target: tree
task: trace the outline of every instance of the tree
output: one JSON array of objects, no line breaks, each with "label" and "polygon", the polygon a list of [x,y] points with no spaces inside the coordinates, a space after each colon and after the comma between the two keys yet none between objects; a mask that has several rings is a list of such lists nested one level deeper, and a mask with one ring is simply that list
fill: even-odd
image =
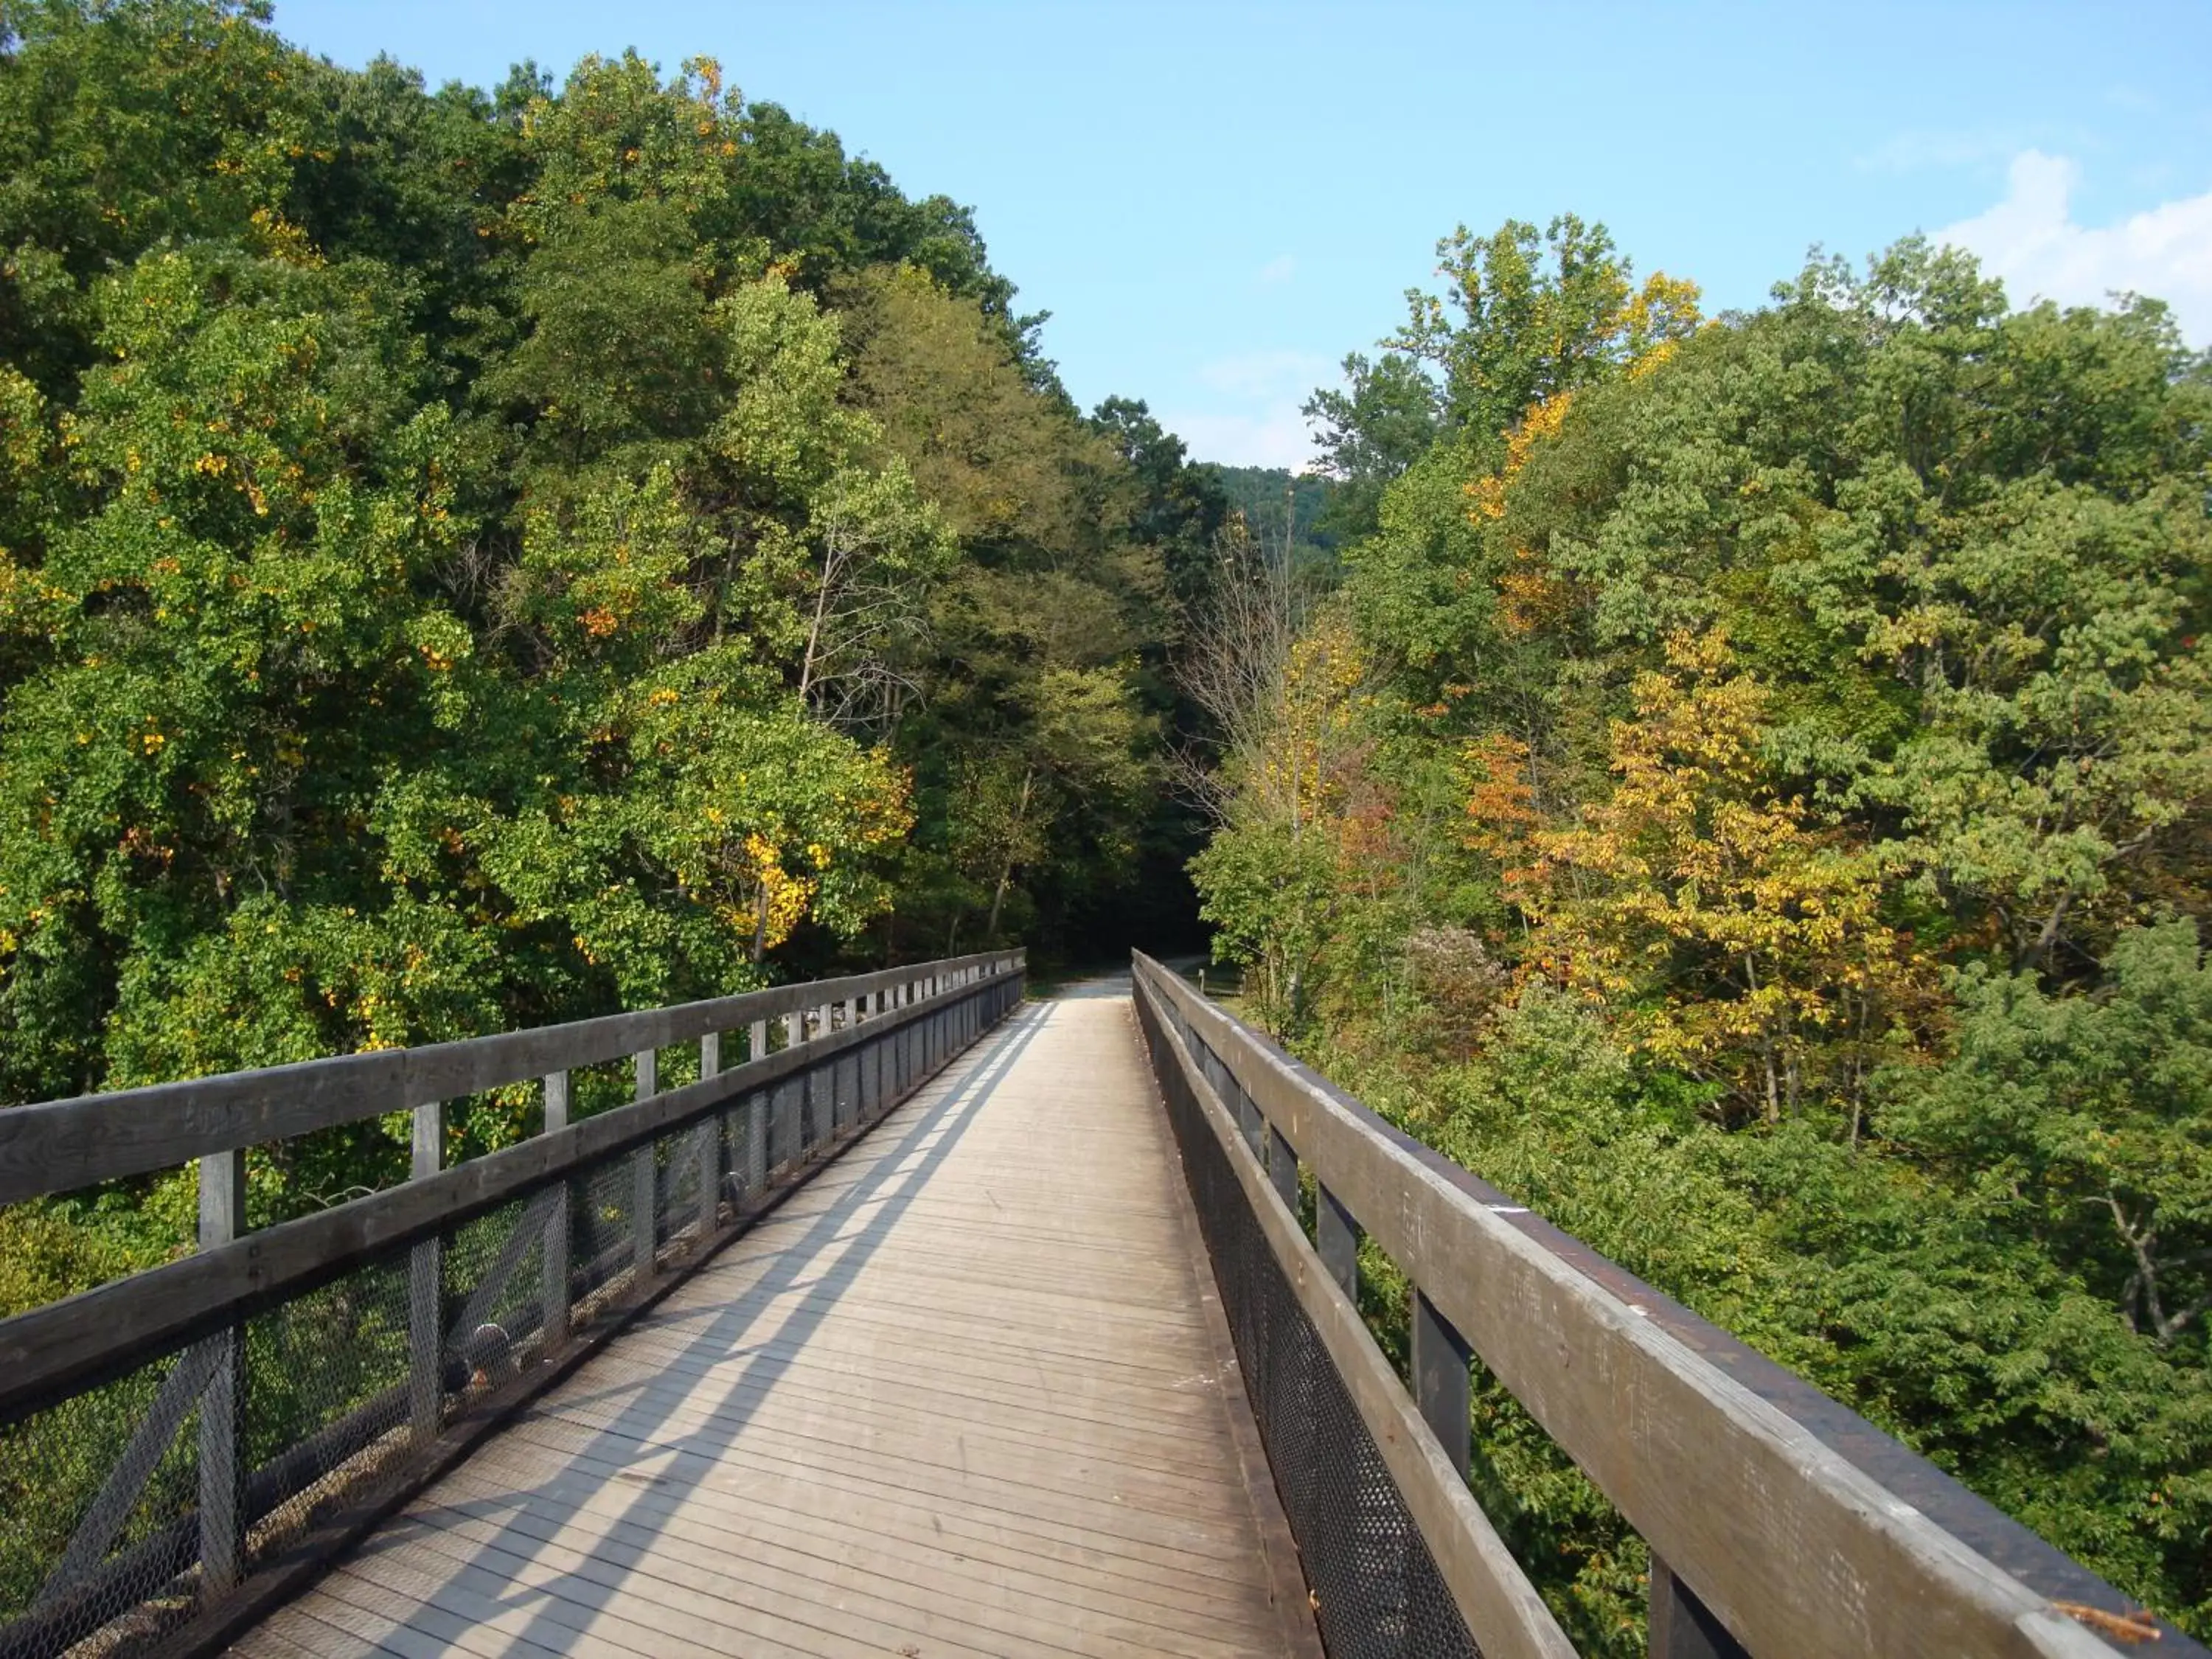
[{"label": "tree", "polygon": [[[1219,949],[1252,963],[1255,1000],[1308,1056],[1418,1134],[1869,1415],[2148,1603],[2187,1623],[2212,1618],[2203,1540],[2212,1534],[2212,1379],[2203,1362],[2202,923],[2212,908],[2204,472],[2212,377],[2155,301],[2015,312],[1966,256],[1907,240],[1856,270],[1817,260],[1765,309],[1698,326],[1680,286],[1638,286],[1602,234],[1565,221],[1446,243],[1447,289],[1386,345],[1439,410],[1437,439],[1389,472],[1333,601],[1301,626],[1273,695],[1346,629],[1360,684],[1325,803],[1291,838],[1277,777],[1224,767],[1219,825],[1196,871]],[[1583,1646],[1624,1652],[1636,1639],[1635,1544],[1506,1401],[1483,1397],[1478,1486]]]},{"label": "tree", "polygon": [[1385,487],[1420,459],[1443,428],[1437,389],[1412,356],[1394,349],[1372,361],[1359,353],[1347,354],[1341,365],[1346,389],[1320,388],[1302,406],[1302,415],[1322,424],[1316,439],[1322,469],[1336,484],[1322,527],[1348,541],[1371,533],[1377,526],[1379,507]]},{"label": "tree", "polygon": [[1619,255],[1605,227],[1559,215],[1540,234],[1533,224],[1510,220],[1488,237],[1474,237],[1463,225],[1437,244],[1438,271],[1449,283],[1446,298],[1409,290],[1407,324],[1385,344],[1435,374],[1444,422],[1467,437],[1478,460],[1488,460],[1522,413],[1575,388],[1608,378],[1692,331],[1699,321],[1695,285],[1656,273],[1636,289],[1629,260]]},{"label": "tree", "polygon": [[1366,671],[1349,629],[1334,615],[1298,631],[1291,597],[1267,587],[1263,580],[1227,581],[1212,647],[1193,673],[1194,694],[1215,714],[1228,744],[1208,787],[1218,827],[1192,865],[1206,919],[1216,925],[1216,955],[1258,968],[1257,1010],[1277,1031],[1291,1030],[1309,1017],[1309,979],[1352,902],[1371,891],[1389,866],[1371,855],[1389,811],[1388,799],[1364,763],[1370,744]]},{"label": "tree", "polygon": [[1887,1079],[1895,1101],[1881,1114],[1881,1130],[1985,1197],[1990,1223],[2022,1237],[2095,1285],[2138,1332],[2164,1346],[2205,1347],[2204,1316],[2212,1310],[2212,964],[2202,960],[2195,925],[2182,921],[2124,931],[2107,957],[2105,988],[2090,996],[2050,997],[2031,975],[1969,968],[1958,985],[1960,1012],[1955,1055],[1940,1072],[1902,1072]]},{"label": "tree", "polygon": [[1156,550],[1173,601],[1185,619],[1204,605],[1209,594],[1215,541],[1226,526],[1232,507],[1217,468],[1192,463],[1182,441],[1163,428],[1143,401],[1115,397],[1102,401],[1089,419],[1090,428],[1109,439],[1130,471],[1134,497],[1127,529],[1133,539]]},{"label": "tree", "polygon": [[1759,752],[1767,691],[1751,677],[1733,673],[1723,636],[1670,640],[1668,674],[1646,673],[1635,684],[1635,719],[1614,722],[1611,794],[1589,806],[1577,826],[1535,832],[1531,864],[1516,873],[1516,888],[1537,922],[1528,959],[1539,972],[1628,1008],[1627,1026],[1661,1062],[1723,1085],[1734,1108],[1773,1122],[1799,1112],[1808,1093],[1846,1104],[1856,1128],[1867,1069],[1883,1053],[1911,1048],[1932,996],[1931,966],[1882,916],[1879,869],[1863,850],[1818,826],[1802,799],[1776,796],[1766,785]]}]

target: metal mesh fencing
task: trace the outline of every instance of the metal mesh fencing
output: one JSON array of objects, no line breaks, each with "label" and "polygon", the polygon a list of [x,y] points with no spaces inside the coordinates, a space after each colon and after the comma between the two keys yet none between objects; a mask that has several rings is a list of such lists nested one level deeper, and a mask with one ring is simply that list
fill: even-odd
[{"label": "metal mesh fencing", "polygon": [[240,1467],[248,1471],[242,1508],[252,1553],[266,1553],[291,1542],[311,1524],[319,1502],[404,1451],[410,1418],[410,1254],[395,1251],[246,1322],[246,1384],[240,1406]]},{"label": "metal mesh fencing", "polygon": [[[0,1431],[0,1495],[8,1519],[0,1531],[0,1655],[8,1658],[58,1651],[160,1595],[197,1555],[197,1536],[189,1530],[198,1491],[198,1398],[204,1380],[204,1358],[191,1349],[163,1356]],[[143,1475],[143,1486],[116,1479],[125,1470]]]},{"label": "metal mesh fencing", "polygon": [[571,1183],[571,1300],[576,1319],[588,1319],[602,1304],[626,1290],[635,1268],[633,1224],[636,1184],[629,1154],[577,1176]]},{"label": "metal mesh fencing", "polygon": [[1146,1021],[1170,1118],[1259,1431],[1307,1575],[1323,1641],[1333,1659],[1444,1659],[1480,1654],[1370,1433],[1270,1247],[1227,1156],[1174,1060],[1158,1050],[1170,1036],[1152,1024]]},{"label": "metal mesh fencing", "polygon": [[[264,1562],[301,1541],[381,1482],[405,1478],[411,1458],[479,1399],[519,1376],[767,1199],[777,1179],[884,1109],[946,1054],[955,1023],[940,1016],[876,1037],[445,1229],[356,1261],[222,1331],[140,1358],[0,1428],[0,1659],[161,1653],[187,1624]],[[580,1117],[620,1108],[634,1086],[628,1063],[572,1072],[563,1093]],[[997,988],[957,1024],[963,1040],[979,1034],[1019,997],[1018,981]],[[660,1087],[697,1073],[673,1055]]]}]

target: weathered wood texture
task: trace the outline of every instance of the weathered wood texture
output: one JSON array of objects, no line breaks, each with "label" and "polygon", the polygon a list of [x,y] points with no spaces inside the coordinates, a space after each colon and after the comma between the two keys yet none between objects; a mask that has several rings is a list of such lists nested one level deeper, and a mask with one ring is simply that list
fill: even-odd
[{"label": "weathered wood texture", "polygon": [[1217,1085],[1249,1101],[1337,1201],[1626,1516],[1687,1588],[1751,1653],[1819,1659],[1923,1652],[1968,1656],[2093,1655],[2112,1650],[2054,1607],[2055,1598],[2124,1612],[2118,1593],[1861,1419],[1401,1133],[1141,956],[1137,979],[1212,1051],[1200,1064]]},{"label": "weathered wood texture", "polygon": [[1344,1279],[1304,1237],[1296,1208],[1295,1164],[1288,1197],[1277,1180],[1282,1166],[1264,1170],[1251,1152],[1251,1141],[1170,1025],[1162,1023],[1159,1001],[1150,999],[1139,1009],[1147,1030],[1175,1047],[1168,1062],[1179,1067],[1203,1120],[1217,1139],[1272,1252],[1370,1437],[1480,1652],[1495,1659],[1571,1659],[1572,1646],[1469,1491],[1466,1480],[1468,1371],[1462,1359],[1455,1453],[1403,1385],[1367,1330]]},{"label": "weathered wood texture", "polygon": [[1021,1013],[899,1109],[779,1211],[443,1481],[315,1589],[242,1639],[238,1653],[890,1655],[1318,1655],[1293,1568],[1269,1554],[1271,1487],[1239,1453],[1241,1389],[1208,1317],[1168,1132],[1150,1095],[1126,998],[1074,996]]},{"label": "weathered wood texture", "polygon": [[742,1028],[840,1000],[905,986],[918,976],[972,981],[985,969],[1013,964],[1023,953],[1002,951],[924,966],[895,968],[834,981],[793,984],[734,996],[419,1048],[384,1050],[14,1108],[0,1115],[0,1205],[177,1166],[209,1154],[283,1139],[337,1124],[477,1093],[501,1085]]}]

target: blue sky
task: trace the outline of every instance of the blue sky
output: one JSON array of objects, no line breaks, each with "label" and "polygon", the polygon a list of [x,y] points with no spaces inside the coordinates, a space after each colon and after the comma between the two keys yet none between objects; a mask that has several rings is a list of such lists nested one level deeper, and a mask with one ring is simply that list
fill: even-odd
[{"label": "blue sky", "polygon": [[943,191],[973,205],[996,265],[1021,285],[1024,307],[1052,311],[1044,341],[1078,401],[1140,396],[1206,459],[1297,465],[1307,452],[1297,405],[1347,350],[1366,348],[1402,314],[1402,289],[1428,281],[1438,235],[1569,210],[1606,222],[1637,264],[1698,280],[1713,307],[1755,306],[1815,242],[1857,258],[1917,228],[1975,246],[2014,289],[2079,301],[2130,287],[2174,301],[2194,343],[2212,343],[2212,4],[1641,6],[1140,3],[928,4],[665,0],[647,5],[277,0],[276,26],[298,44],[353,65],[384,51],[429,76],[489,85],[524,57],[561,73],[582,52],[634,47],[670,68],[691,53],[714,55],[746,95],[780,102],[884,164],[909,195]]}]

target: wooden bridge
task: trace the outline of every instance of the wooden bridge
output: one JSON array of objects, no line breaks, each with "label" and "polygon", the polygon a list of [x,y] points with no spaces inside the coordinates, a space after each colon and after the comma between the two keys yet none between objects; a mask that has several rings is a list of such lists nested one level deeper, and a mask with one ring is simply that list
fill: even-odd
[{"label": "wooden bridge", "polygon": [[[1651,1547],[1650,1650],[1667,1657],[1893,1655],[2204,1654],[1858,1418],[1377,1119],[1151,961],[1043,1002],[1024,1001],[1020,954],[999,953],[428,1048],[364,1055],[0,1112],[0,1204],[199,1164],[200,1252],[0,1324],[0,1659],[67,1652],[534,1656],[1567,1655],[1574,1650],[1469,1491],[1471,1366],[1486,1365],[1607,1495]],[[244,1225],[245,1153],[401,1111],[413,1117],[412,1179],[257,1232]],[[1408,1281],[1408,1373],[1392,1368],[1358,1307],[1362,1254]],[[529,1138],[446,1168],[469,1102],[513,1103],[531,1095]]]}]

